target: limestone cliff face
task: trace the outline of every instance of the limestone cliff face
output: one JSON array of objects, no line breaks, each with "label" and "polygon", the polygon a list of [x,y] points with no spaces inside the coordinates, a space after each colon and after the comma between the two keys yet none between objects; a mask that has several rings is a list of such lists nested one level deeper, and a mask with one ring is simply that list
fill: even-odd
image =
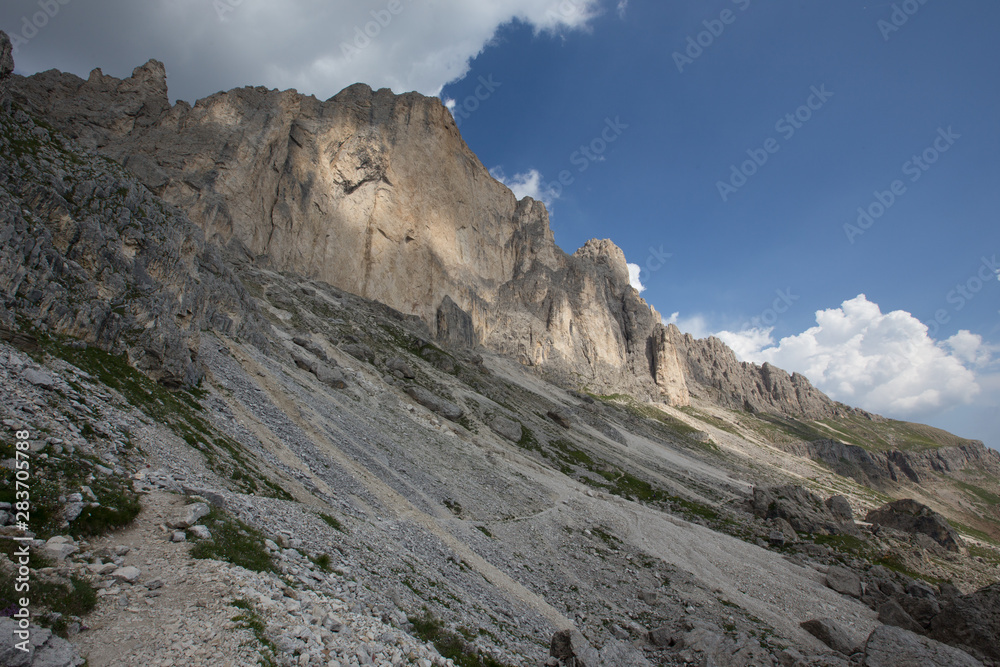
[{"label": "limestone cliff face", "polygon": [[664,335],[667,350],[671,347],[676,351],[692,393],[726,407],[756,412],[787,414],[813,419],[820,419],[839,415],[846,409],[812,386],[807,378],[797,373],[791,375],[767,363],[762,366],[739,361],[733,351],[717,338],[695,339],[689,334],[683,334],[673,325],[669,325]]},{"label": "limestone cliff face", "polygon": [[590,241],[571,256],[556,247],[544,205],[529,198],[520,200],[494,179],[463,141],[454,120],[438,99],[353,85],[325,102],[293,92],[248,87],[215,94],[194,104],[169,104],[164,65],[152,60],[123,81],[94,70],[87,80],[54,71],[11,80],[14,99],[85,145],[124,164],[152,191],[183,210],[211,239],[245,250],[258,262],[320,280],[419,317],[444,341],[465,345],[481,344],[544,370],[564,383],[686,405],[692,392],[729,407],[819,418],[835,413],[837,406],[801,376],[738,362],[729,348],[714,339],[697,341],[662,322],[630,285],[624,253],[610,241]]},{"label": "limestone cliff face", "polygon": [[452,117],[438,99],[353,85],[325,102],[290,91],[245,88],[217,94],[196,103],[169,105],[163,64],[151,61],[122,81],[95,70],[87,80],[53,71],[15,80],[16,101],[40,114],[84,144],[126,165],[153,191],[181,209],[213,239],[238,244],[276,269],[294,271],[420,317],[443,338],[455,343],[480,343],[600,392],[626,390],[653,398],[663,393],[672,402],[684,404],[688,397],[673,352],[652,345],[660,326],[658,317],[630,286],[623,253],[609,241],[592,241],[570,256],[555,245],[544,205],[529,198],[518,201],[507,187],[496,181],[465,144]]}]

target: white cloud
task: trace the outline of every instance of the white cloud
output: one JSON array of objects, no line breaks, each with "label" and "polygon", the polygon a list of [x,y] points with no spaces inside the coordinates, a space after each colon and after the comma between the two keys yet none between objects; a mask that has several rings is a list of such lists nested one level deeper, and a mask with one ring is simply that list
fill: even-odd
[{"label": "white cloud", "polygon": [[619,0],[617,7],[617,12],[620,19],[625,20],[626,12],[629,0]]},{"label": "white cloud", "polygon": [[836,308],[816,312],[817,325],[800,334],[784,338],[775,345],[770,329],[735,332],[722,331],[715,335],[733,348],[742,359],[759,363],[769,362],[790,372],[799,371],[835,400],[899,418],[923,418],[954,407],[972,403],[982,391],[977,371],[991,366],[994,352],[978,335],[963,330],[945,341],[937,342],[928,335],[927,327],[909,313],[900,310],[883,314],[877,304],[860,295]]},{"label": "white cloud", "polygon": [[495,167],[489,171],[493,177],[511,189],[518,200],[527,196],[544,203],[547,208],[551,207],[558,195],[554,190],[543,185],[541,175],[537,170],[532,169],[524,173],[518,173],[508,179],[501,167]]},{"label": "white cloud", "polygon": [[675,324],[682,333],[690,334],[697,339],[705,338],[712,334],[705,317],[701,315],[696,315],[689,317],[680,317],[680,312],[673,312],[669,318],[661,318],[663,325]]},{"label": "white cloud", "polygon": [[[18,71],[30,73],[54,67],[86,77],[92,67],[102,67],[106,73],[124,77],[152,56],[166,63],[173,97],[192,101],[220,90],[249,85],[297,89],[324,99],[359,81],[400,92],[415,90],[428,95],[438,95],[444,85],[464,77],[471,61],[489,44],[501,26],[518,20],[532,27],[536,33],[556,34],[589,28],[590,21],[601,12],[600,0],[363,0],[214,0],[146,0],[104,0],[98,3],[69,4],[17,57]],[[0,3],[0,25],[19,25],[26,3]]]},{"label": "white cloud", "polygon": [[631,286],[641,293],[647,289],[641,282],[640,277],[641,268],[638,264],[628,263],[627,265],[629,273],[629,280]]}]

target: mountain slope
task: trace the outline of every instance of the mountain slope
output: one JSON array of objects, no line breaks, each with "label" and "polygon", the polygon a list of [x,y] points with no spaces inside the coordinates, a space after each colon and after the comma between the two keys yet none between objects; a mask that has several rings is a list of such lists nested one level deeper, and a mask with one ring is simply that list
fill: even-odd
[{"label": "mountain slope", "polygon": [[[19,98],[38,87],[32,114],[8,105],[0,113],[4,145],[2,179],[5,333],[0,341],[1,455],[9,459],[16,430],[30,430],[40,479],[31,500],[48,520],[30,526],[37,538],[71,536],[78,551],[38,576],[81,580],[106,592],[97,612],[107,622],[83,633],[94,664],[124,664],[139,655],[209,665],[219,656],[171,645],[145,631],[138,647],[115,627],[142,619],[209,618],[227,651],[245,642],[278,665],[383,659],[392,664],[448,664],[437,650],[463,665],[537,665],[547,661],[554,631],[578,629],[577,650],[597,665],[786,664],[799,652],[805,664],[847,664],[799,623],[831,618],[858,647],[879,624],[876,608],[897,599],[928,625],[958,602],[978,610],[972,590],[996,581],[997,554],[986,535],[962,528],[972,555],[946,551],[924,536],[852,523],[847,535],[827,534],[828,505],[862,516],[894,497],[915,496],[952,517],[978,517],[988,529],[1000,460],[982,448],[839,406],[776,369],[741,364],[717,341],[693,341],[666,327],[628,288],[623,256],[610,242],[592,241],[571,257],[554,248],[538,203],[503,198],[530,220],[511,233],[519,253],[503,283],[485,287],[501,324],[480,339],[483,316],[448,291],[427,310],[398,309],[280,265],[243,238],[211,228],[205,213],[213,196],[231,208],[244,203],[215,189],[228,169],[257,169],[241,151],[231,92],[206,101],[236,157],[209,163],[200,149],[189,153],[184,174],[202,189],[181,212],[130,175],[160,168],[166,176],[157,191],[182,193],[186,180],[144,153],[120,154],[127,170],[31,119],[39,110],[83,141],[158,137],[157,153],[180,158],[176,146],[198,144],[177,133],[206,131],[206,146],[217,140],[192,110],[160,105],[158,69],[152,64],[127,81],[91,76],[104,97],[79,92],[80,80],[52,72],[16,82]],[[871,456],[916,439],[953,446],[906,452],[919,480],[903,475],[875,486],[789,450],[817,445],[816,435],[864,440]],[[797,531],[780,516],[759,515],[755,502],[764,490],[785,508],[787,485],[800,485],[820,529]],[[145,509],[126,532],[105,537],[86,531],[78,518],[113,515],[135,496]],[[201,531],[158,530],[184,502],[180,496],[198,496],[216,505]],[[345,112],[316,103],[320,118],[372,118],[376,93],[353,89]],[[578,318],[606,321],[620,361],[601,372],[598,334],[578,334]],[[640,373],[687,393],[666,406],[658,392],[604,393],[643,385]],[[408,100],[384,99],[392,124],[421,125]],[[138,586],[118,579],[105,568],[110,563],[140,568]],[[268,97],[292,94],[243,91],[255,100],[246,113],[269,113]],[[201,589],[220,597],[194,610],[181,591]],[[836,582],[839,567],[858,577],[858,594]],[[227,620],[236,608],[257,633],[250,637]],[[37,608],[36,619],[69,634],[68,626]],[[172,114],[188,120],[171,134],[159,124]],[[395,189],[413,167],[385,170]],[[157,571],[160,556],[187,577]],[[116,535],[128,540],[135,553],[116,553]],[[542,372],[522,364],[535,349]],[[965,617],[954,613],[940,622],[958,628]],[[7,494],[14,471],[7,466],[0,492]],[[183,565],[199,555],[213,567]],[[334,632],[338,613],[349,632]]]}]

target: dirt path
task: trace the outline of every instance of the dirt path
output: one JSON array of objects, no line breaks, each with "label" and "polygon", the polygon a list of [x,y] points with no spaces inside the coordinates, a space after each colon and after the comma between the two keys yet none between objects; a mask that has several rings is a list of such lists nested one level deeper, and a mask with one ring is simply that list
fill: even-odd
[{"label": "dirt path", "polygon": [[137,567],[142,572],[135,584],[119,583],[103,591],[97,609],[85,618],[88,629],[73,638],[91,667],[120,666],[151,667],[189,666],[234,667],[257,664],[256,642],[250,632],[240,628],[230,619],[240,611],[228,604],[240,595],[228,572],[229,566],[214,561],[193,559],[188,554],[190,544],[169,542],[166,534],[159,526],[179,512],[185,501],[183,497],[160,492],[143,495],[143,512],[126,530],[92,541],[91,550],[97,554],[103,549],[121,552],[128,548],[122,565]]}]

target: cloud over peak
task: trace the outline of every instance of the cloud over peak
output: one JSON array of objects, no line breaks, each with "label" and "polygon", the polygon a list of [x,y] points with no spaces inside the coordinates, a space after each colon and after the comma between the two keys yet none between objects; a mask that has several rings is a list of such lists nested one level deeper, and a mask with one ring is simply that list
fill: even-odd
[{"label": "cloud over peak", "polygon": [[802,372],[817,386],[836,400],[900,418],[920,418],[971,402],[982,392],[976,370],[984,370],[992,364],[993,352],[978,335],[963,330],[944,341],[938,342],[931,338],[925,325],[909,313],[900,310],[884,313],[863,294],[843,302],[840,307],[817,311],[815,326],[800,334],[783,338],[776,345],[771,335],[772,329],[752,329],[740,332],[723,331],[715,334],[744,359],[758,363],[769,362],[786,370]]}]

